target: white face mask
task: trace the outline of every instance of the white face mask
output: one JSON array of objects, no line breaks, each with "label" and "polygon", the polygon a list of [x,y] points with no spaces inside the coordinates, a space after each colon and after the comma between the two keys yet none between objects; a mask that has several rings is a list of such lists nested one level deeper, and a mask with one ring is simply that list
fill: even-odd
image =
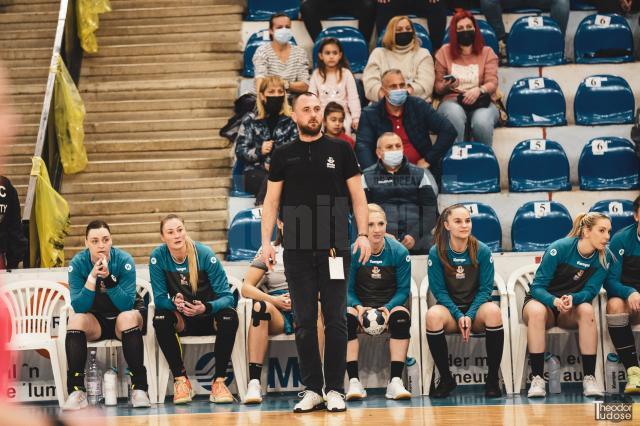
[{"label": "white face mask", "polygon": [[391,167],[396,167],[401,164],[404,157],[402,150],[396,150],[392,151],[385,151],[383,154],[383,162],[386,166]]},{"label": "white face mask", "polygon": [[283,45],[289,42],[293,37],[293,35],[291,29],[287,28],[279,28],[274,31],[274,38],[278,43]]}]

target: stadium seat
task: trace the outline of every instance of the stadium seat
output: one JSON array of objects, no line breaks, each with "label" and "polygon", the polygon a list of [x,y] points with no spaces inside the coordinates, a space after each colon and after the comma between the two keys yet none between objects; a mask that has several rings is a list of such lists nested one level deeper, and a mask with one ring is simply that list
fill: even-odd
[{"label": "stadium seat", "polygon": [[579,25],[574,38],[574,45],[575,59],[576,63],[620,63],[633,61],[633,38],[631,29],[625,18],[616,14],[601,15],[597,13],[584,18]]},{"label": "stadium seat", "polygon": [[532,127],[536,126],[545,127],[566,125],[566,105],[565,98],[559,85],[553,80],[542,77],[537,78],[524,78],[515,82],[511,88],[507,100],[508,125],[516,127]]},{"label": "stadium seat", "polygon": [[442,162],[442,193],[454,194],[467,193],[492,193],[500,191],[499,182],[499,166],[492,148],[477,142],[466,143],[462,142],[455,145],[449,149]]},{"label": "stadium seat", "polygon": [[627,81],[620,77],[609,75],[594,75],[583,79],[578,88],[574,100],[574,111],[576,124],[589,126],[611,124],[628,124],[633,122],[635,107],[634,95]]},{"label": "stadium seat", "polygon": [[[431,40],[427,31],[420,23],[412,22],[417,35],[421,42],[421,47],[426,48],[429,52],[433,54],[433,49]],[[377,40],[377,47],[381,47],[382,42],[386,29],[383,29],[379,36]],[[445,37],[446,40],[446,34]]]},{"label": "stadium seat", "polygon": [[300,13],[300,0],[271,0],[267,1],[263,0],[248,0],[247,14],[245,18],[246,21],[268,21],[274,13],[282,12],[288,15],[293,20],[297,20]]},{"label": "stadium seat", "polygon": [[346,26],[338,26],[324,29],[318,36],[314,44],[313,53],[313,60],[314,68],[317,66],[319,46],[323,38],[337,38],[340,42],[344,50],[344,54],[349,61],[352,73],[359,73],[363,72],[368,60],[369,52],[368,45],[363,36],[358,29]]},{"label": "stadium seat", "polygon": [[232,170],[232,184],[230,194],[231,197],[235,197],[248,198],[253,197],[253,194],[249,193],[244,190],[244,175],[245,163],[240,159],[236,157],[236,161]]},{"label": "stadium seat", "polygon": [[498,252],[502,251],[502,232],[500,223],[496,213],[492,207],[483,203],[475,202],[465,202],[464,205],[470,212],[472,220],[472,234],[479,240],[488,246],[492,252]]},{"label": "stadium seat", "polygon": [[[244,66],[243,67],[243,76],[249,78],[255,77],[252,59],[258,47],[262,45],[270,42],[268,29],[263,29],[251,35],[245,47],[243,55]],[[291,44],[296,45],[296,41],[293,37],[290,42]]]},{"label": "stadium seat", "polygon": [[253,260],[261,244],[261,208],[254,208],[252,209],[246,209],[238,212],[231,222],[228,233],[228,248],[227,261]]},{"label": "stadium seat", "polygon": [[626,139],[616,137],[594,138],[585,145],[579,158],[578,170],[580,189],[592,191],[605,190],[630,190],[640,188],[640,181],[639,177],[640,161],[635,154],[634,147],[632,143]]},{"label": "stadium seat", "polygon": [[[494,30],[487,21],[479,19],[475,20],[477,22],[484,40],[485,44],[493,49],[497,56],[499,54],[499,49],[498,40]],[[443,44],[448,43],[449,37],[449,31],[447,26],[444,37]]]},{"label": "stadium seat", "polygon": [[568,234],[572,227],[572,219],[570,214],[566,207],[557,202],[551,201],[532,201],[526,203],[518,209],[512,223],[511,235],[513,251],[520,252],[543,251],[554,241],[564,237]]},{"label": "stadium seat", "polygon": [[570,10],[575,11],[590,11],[597,10],[597,8],[591,4],[583,2],[579,0],[571,0],[570,3]]},{"label": "stadium seat", "polygon": [[569,161],[561,145],[555,141],[534,139],[520,142],[515,147],[510,158],[508,167],[509,183],[509,191],[514,192],[559,191],[566,191],[571,190]]},{"label": "stadium seat", "polygon": [[612,225],[611,236],[612,236],[619,230],[635,222],[633,214],[633,202],[626,199],[609,199],[599,201],[592,206],[589,211],[592,212],[599,212],[605,214],[610,217]]},{"label": "stadium seat", "polygon": [[557,23],[551,18],[544,16],[526,16],[518,19],[512,26],[507,39],[507,53],[509,65],[519,67],[559,65],[565,63],[564,54],[564,37]]}]

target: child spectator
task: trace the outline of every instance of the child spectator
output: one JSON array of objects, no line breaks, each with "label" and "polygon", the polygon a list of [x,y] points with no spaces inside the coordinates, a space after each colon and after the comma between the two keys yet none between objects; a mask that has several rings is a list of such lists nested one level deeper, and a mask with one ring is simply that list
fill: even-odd
[{"label": "child spectator", "polygon": [[344,125],[345,117],[345,112],[343,107],[339,104],[335,102],[329,102],[324,109],[324,117],[323,122],[325,133],[326,135],[343,140],[349,143],[353,149],[355,146],[355,141],[345,133]]}]

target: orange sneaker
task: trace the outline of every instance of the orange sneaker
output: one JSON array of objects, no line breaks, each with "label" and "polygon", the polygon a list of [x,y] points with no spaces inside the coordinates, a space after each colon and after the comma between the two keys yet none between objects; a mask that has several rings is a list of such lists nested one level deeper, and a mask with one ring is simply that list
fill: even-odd
[{"label": "orange sneaker", "polygon": [[225,384],[223,380],[218,381],[214,379],[212,383],[212,387],[210,397],[210,402],[224,404],[233,402],[234,398],[229,390]]},{"label": "orange sneaker", "polygon": [[194,394],[191,384],[189,380],[186,376],[181,376],[174,379],[174,393],[173,400],[174,404],[185,404],[191,402]]}]

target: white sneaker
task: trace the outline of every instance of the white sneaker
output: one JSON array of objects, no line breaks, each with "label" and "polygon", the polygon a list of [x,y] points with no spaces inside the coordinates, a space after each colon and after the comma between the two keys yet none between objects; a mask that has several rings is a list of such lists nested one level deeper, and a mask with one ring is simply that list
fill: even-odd
[{"label": "white sneaker", "polygon": [[131,395],[131,403],[133,408],[145,408],[151,406],[150,400],[148,395],[145,391],[138,389],[133,389]]},{"label": "white sneaker", "polygon": [[325,409],[325,404],[324,400],[321,395],[309,390],[299,393],[299,396],[303,399],[297,403],[294,407],[294,413],[304,413],[319,410]]},{"label": "white sneaker", "polygon": [[603,396],[604,392],[601,386],[597,384],[596,378],[592,375],[588,375],[583,378],[583,395],[587,397],[598,396]]},{"label": "white sneaker", "polygon": [[403,400],[411,398],[411,394],[404,386],[402,379],[398,377],[394,377],[389,383],[386,389],[385,397],[388,399],[397,400]]},{"label": "white sneaker", "polygon": [[353,378],[349,380],[349,385],[348,390],[346,396],[347,401],[357,400],[361,400],[367,397],[367,393],[363,386],[358,378]]},{"label": "white sneaker", "polygon": [[528,393],[528,398],[537,397],[546,397],[546,391],[545,387],[546,385],[544,379],[540,376],[534,376],[531,383]]},{"label": "white sneaker", "polygon": [[86,408],[88,404],[86,392],[82,391],[73,391],[69,396],[62,408],[63,410],[68,411],[72,411],[81,409]]},{"label": "white sneaker", "polygon": [[338,392],[331,390],[326,396],[326,405],[327,411],[332,412],[341,412],[346,411],[345,396]]},{"label": "white sneaker", "polygon": [[247,391],[244,402],[246,404],[258,404],[262,402],[261,385],[259,380],[255,379],[249,381]]}]

